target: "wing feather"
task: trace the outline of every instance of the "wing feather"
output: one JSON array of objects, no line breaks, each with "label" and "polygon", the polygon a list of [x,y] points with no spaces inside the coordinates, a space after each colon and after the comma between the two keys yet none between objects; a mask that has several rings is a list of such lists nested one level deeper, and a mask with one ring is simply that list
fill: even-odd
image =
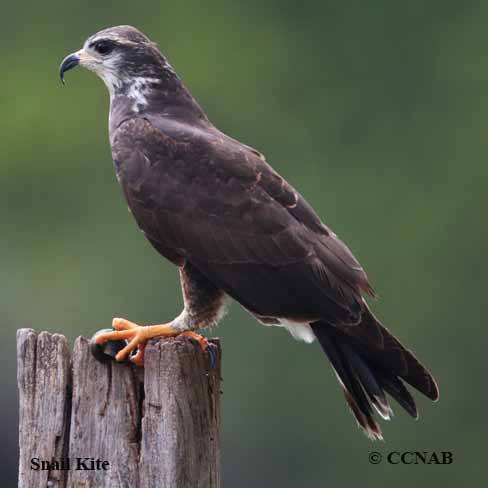
[{"label": "wing feather", "polygon": [[214,127],[196,128],[165,121],[161,118],[131,119],[122,124],[112,137],[112,149],[118,175],[130,207],[138,224],[159,251],[174,262],[187,260],[196,266],[211,280],[252,311],[264,316],[305,317],[325,316],[340,323],[355,323],[360,317],[361,290],[368,289],[367,278],[362,268],[347,247],[320,220],[305,199],[274,171],[258,153],[219,132]]}]

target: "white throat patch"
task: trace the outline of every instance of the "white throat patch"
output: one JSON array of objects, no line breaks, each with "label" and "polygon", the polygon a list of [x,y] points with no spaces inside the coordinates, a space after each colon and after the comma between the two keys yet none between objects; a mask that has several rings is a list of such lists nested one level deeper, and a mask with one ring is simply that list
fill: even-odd
[{"label": "white throat patch", "polygon": [[112,99],[116,92],[118,88],[120,88],[123,84],[122,80],[116,76],[109,70],[100,70],[98,73],[100,77],[104,82],[109,91],[110,97]]},{"label": "white throat patch", "polygon": [[132,79],[131,80],[128,89],[125,95],[130,98],[134,100],[133,109],[136,113],[140,111],[147,107],[148,104],[147,99],[147,93],[151,90],[150,85],[160,83],[160,79],[156,78],[146,77],[137,77]]}]

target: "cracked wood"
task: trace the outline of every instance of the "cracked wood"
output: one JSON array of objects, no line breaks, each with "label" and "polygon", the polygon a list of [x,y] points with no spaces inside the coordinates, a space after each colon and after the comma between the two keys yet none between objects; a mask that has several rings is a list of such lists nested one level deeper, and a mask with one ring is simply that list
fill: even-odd
[{"label": "cracked wood", "polygon": [[[220,484],[219,466],[220,376],[220,347],[217,354],[215,369],[208,371],[208,356],[188,338],[173,338],[153,340],[147,345],[144,370],[125,364],[101,364],[91,356],[87,339],[80,337],[76,340],[72,357],[65,337],[58,334],[38,333],[30,329],[20,329],[17,336],[18,376],[20,417],[19,435],[20,445],[19,488],[90,488],[126,488],[172,487],[218,488]],[[70,458],[70,470],[31,470],[31,461],[34,457],[48,461]],[[76,470],[78,457],[110,462],[108,470]]]}]

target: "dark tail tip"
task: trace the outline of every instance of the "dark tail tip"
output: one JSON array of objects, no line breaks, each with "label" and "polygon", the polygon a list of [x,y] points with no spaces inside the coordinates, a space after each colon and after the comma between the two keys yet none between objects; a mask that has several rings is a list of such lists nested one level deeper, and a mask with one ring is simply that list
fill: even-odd
[{"label": "dark tail tip", "polygon": [[[360,347],[357,342],[340,330],[323,322],[318,322],[310,325],[324,351],[332,364],[345,395],[347,403],[358,424],[369,438],[373,440],[383,440],[381,430],[373,415],[375,409],[382,418],[389,420],[393,413],[387,398],[385,392],[393,398],[414,418],[418,418],[418,412],[414,399],[403,383],[401,373],[395,369],[395,363],[390,370],[382,363],[374,360],[374,355],[365,347]],[[430,374],[426,373],[433,383],[426,386],[426,379],[422,378],[420,390],[434,400],[438,398],[438,388]],[[396,350],[403,356],[410,353],[400,345],[401,349]],[[387,357],[391,357],[392,349],[384,352]],[[414,383],[406,372],[405,380]],[[419,364],[416,359],[411,357]]]}]

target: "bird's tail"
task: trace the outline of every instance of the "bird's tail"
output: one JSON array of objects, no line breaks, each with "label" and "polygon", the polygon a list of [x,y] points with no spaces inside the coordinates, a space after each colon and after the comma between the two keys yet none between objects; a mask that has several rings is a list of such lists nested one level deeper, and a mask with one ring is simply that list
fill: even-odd
[{"label": "bird's tail", "polygon": [[438,399],[438,388],[434,379],[427,369],[417,360],[413,353],[404,347],[374,316],[365,305],[361,323],[356,325],[337,327],[320,320],[310,325],[322,348],[330,360],[345,394],[346,400],[358,424],[370,439],[382,439],[381,430],[373,415],[373,406],[383,419],[389,419],[392,413],[385,392],[395,399],[412,417],[417,418],[418,414],[414,399],[405,386],[404,381],[412,386],[434,401]]}]

